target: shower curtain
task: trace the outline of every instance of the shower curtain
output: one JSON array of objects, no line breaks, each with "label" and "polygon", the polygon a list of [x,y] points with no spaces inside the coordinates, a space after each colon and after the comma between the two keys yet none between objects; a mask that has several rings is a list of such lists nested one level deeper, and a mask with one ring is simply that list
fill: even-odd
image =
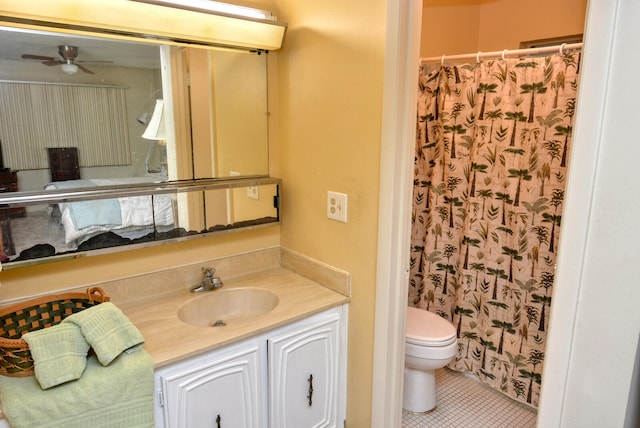
[{"label": "shower curtain", "polygon": [[438,314],[455,324],[458,337],[458,353],[450,368],[476,373],[481,380],[517,400],[537,406],[539,395],[554,276],[554,269],[561,221],[578,81],[579,53],[560,53],[546,57],[498,60],[454,66],[441,65],[427,75],[423,65],[420,73],[413,199],[409,304]]}]

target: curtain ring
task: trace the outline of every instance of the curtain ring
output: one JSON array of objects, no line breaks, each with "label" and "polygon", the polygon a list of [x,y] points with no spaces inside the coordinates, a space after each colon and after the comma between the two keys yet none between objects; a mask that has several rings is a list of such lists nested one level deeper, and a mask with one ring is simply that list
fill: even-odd
[{"label": "curtain ring", "polygon": [[501,58],[503,59],[501,60],[505,60],[505,56],[507,51],[507,49],[504,49],[502,52]]},{"label": "curtain ring", "polygon": [[477,52],[476,61],[478,63],[480,63],[481,57],[481,51],[479,51]]},{"label": "curtain ring", "polygon": [[442,55],[441,60],[441,66],[444,65],[445,57],[445,55]]},{"label": "curtain ring", "polygon": [[560,47],[559,52],[562,56],[563,52],[563,51],[566,45],[566,43],[562,43]]}]

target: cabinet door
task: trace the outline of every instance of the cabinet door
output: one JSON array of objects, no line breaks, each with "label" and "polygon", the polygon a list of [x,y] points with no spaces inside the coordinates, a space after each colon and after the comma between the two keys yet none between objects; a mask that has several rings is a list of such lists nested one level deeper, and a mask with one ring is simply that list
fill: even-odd
[{"label": "cabinet door", "polygon": [[167,428],[247,428],[264,427],[262,408],[262,385],[260,360],[265,358],[257,345],[237,352],[225,352],[224,357],[214,353],[208,356],[206,361],[192,361],[169,370],[159,376],[162,392],[162,399],[164,407],[164,420]]},{"label": "cabinet door", "polygon": [[339,317],[334,311],[321,318],[311,318],[312,325],[273,338],[268,341],[269,393],[270,427],[278,428],[337,427],[338,412],[339,348]]}]

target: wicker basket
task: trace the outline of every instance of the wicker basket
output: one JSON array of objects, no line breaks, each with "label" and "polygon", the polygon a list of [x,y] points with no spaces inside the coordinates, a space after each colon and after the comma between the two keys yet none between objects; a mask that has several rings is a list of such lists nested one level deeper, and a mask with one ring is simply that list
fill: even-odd
[{"label": "wicker basket", "polygon": [[12,377],[26,377],[34,374],[33,361],[27,342],[21,338],[23,334],[59,324],[63,319],[72,314],[110,300],[101,288],[94,287],[88,289],[86,293],[64,293],[45,296],[26,301],[4,308],[0,312],[0,375]]}]

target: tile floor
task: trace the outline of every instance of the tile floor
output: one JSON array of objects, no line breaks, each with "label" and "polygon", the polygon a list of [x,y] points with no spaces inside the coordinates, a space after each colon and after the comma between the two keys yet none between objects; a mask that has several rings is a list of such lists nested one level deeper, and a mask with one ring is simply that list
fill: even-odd
[{"label": "tile floor", "polygon": [[428,427],[441,428],[453,427],[458,428],[536,428],[536,409],[515,401],[500,392],[482,384],[471,375],[457,372],[445,368],[436,371],[437,393],[438,406],[432,411],[425,414],[419,414],[403,411],[402,428],[424,428]]}]

